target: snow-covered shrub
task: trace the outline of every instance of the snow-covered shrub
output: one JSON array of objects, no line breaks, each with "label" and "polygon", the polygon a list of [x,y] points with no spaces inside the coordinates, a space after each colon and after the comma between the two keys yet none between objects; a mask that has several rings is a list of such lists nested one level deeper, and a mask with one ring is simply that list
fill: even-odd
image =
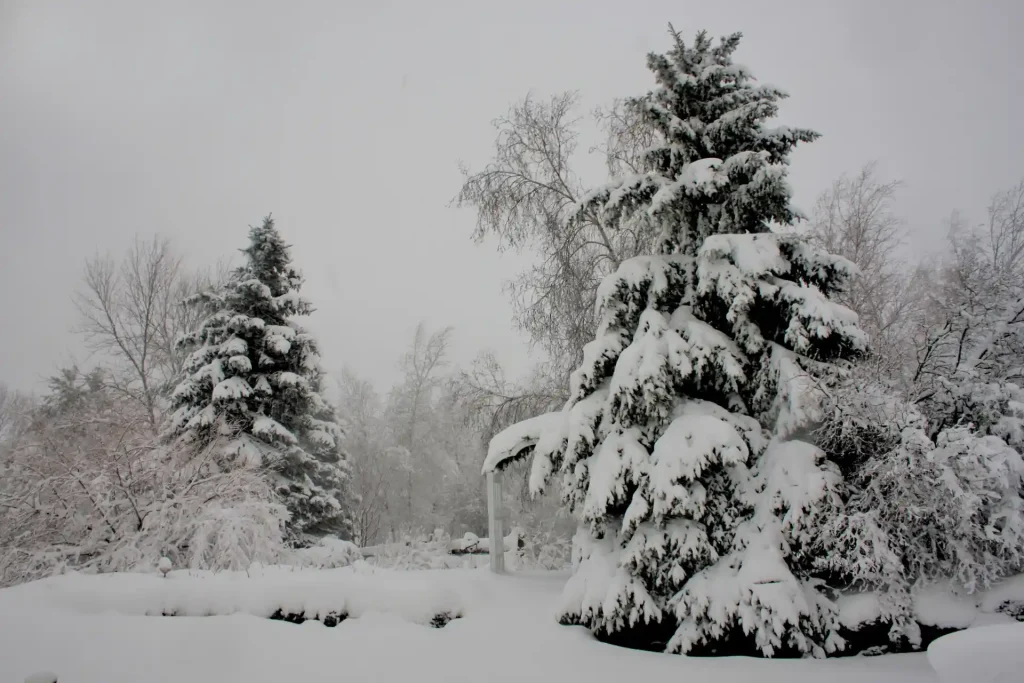
[{"label": "snow-covered shrub", "polygon": [[967,592],[989,587],[993,582],[1024,570],[1024,457],[995,435],[980,435],[968,427],[957,427],[941,431],[933,442],[922,429],[905,429],[896,448],[869,459],[858,471],[849,505],[850,514],[870,515],[889,538],[890,547],[902,558],[906,580],[910,583],[952,579]]},{"label": "snow-covered shrub", "polygon": [[408,570],[439,569],[453,566],[452,557],[449,552],[452,540],[445,532],[439,530],[429,535],[409,536],[373,547],[373,557],[368,560],[373,565],[389,569]]},{"label": "snow-covered shrub", "polygon": [[891,451],[900,443],[902,431],[906,428],[924,429],[927,425],[924,416],[895,389],[877,380],[869,368],[857,368],[836,381],[822,392],[822,405],[821,418],[814,431],[813,439],[846,474],[850,473],[872,456]]},{"label": "snow-covered shrub", "polygon": [[[816,562],[831,584],[847,591],[871,591],[877,598],[879,623],[869,629],[874,636],[899,642],[899,647],[921,647],[922,631],[913,609],[913,593],[925,586],[940,584],[969,595],[1024,569],[1024,458],[996,434],[1000,428],[977,431],[969,424],[942,429],[933,437],[929,420],[894,390],[854,374],[832,390],[826,415],[815,434],[819,443],[847,476],[841,491],[844,503],[838,514],[825,521]],[[868,643],[863,634],[857,634],[858,646],[887,647],[886,641]],[[1001,417],[989,425],[1007,425]],[[1012,438],[1011,428],[1001,432]]]},{"label": "snow-covered shrub", "polygon": [[362,559],[362,554],[358,546],[351,542],[339,539],[333,536],[323,536],[314,545],[292,551],[288,556],[288,563],[298,566],[323,569],[336,568],[348,566]]},{"label": "snow-covered shrub", "polygon": [[185,544],[189,566],[194,569],[243,570],[254,563],[267,564],[281,560],[283,541],[283,525],[287,517],[286,509],[268,497],[264,500],[248,499],[239,501],[229,506],[211,505],[204,507],[194,523],[194,531]]},{"label": "snow-covered shrub", "polygon": [[941,429],[953,426],[969,424],[982,434],[991,434],[999,437],[1019,452],[1024,452],[1024,391],[1016,383],[1000,381],[984,381],[969,373],[961,373],[952,377],[944,378],[926,402],[932,424]]},{"label": "snow-covered shrub", "polygon": [[523,536],[523,547],[516,551],[517,567],[524,569],[549,570],[560,570],[569,568],[571,564],[572,547],[571,538],[557,531],[536,531]]},{"label": "snow-covered shrub", "polygon": [[929,420],[895,388],[883,385],[859,369],[828,388],[824,416],[813,436],[846,477],[840,492],[843,502],[837,514],[825,520],[816,562],[832,584],[845,590],[871,591],[878,597],[879,620],[890,627],[888,637],[914,647],[922,645],[920,629],[912,611],[913,592],[928,584],[953,582],[955,589],[969,594],[1024,569],[1024,458],[999,436],[1013,437],[1013,400],[1003,392],[991,392],[992,385],[974,385],[974,417],[988,416],[986,430],[977,430],[969,422],[935,432]]},{"label": "snow-covered shrub", "polygon": [[100,377],[82,377],[71,371],[64,374],[35,416],[31,427],[12,445],[0,486],[0,584],[13,584],[69,569],[84,571],[152,570],[163,556],[171,557],[175,566],[208,569],[243,569],[252,562],[276,562],[283,547],[283,525],[287,512],[277,502],[264,471],[244,468],[224,470],[216,466],[217,442],[202,450],[168,448],[156,442],[144,417],[138,415],[132,403],[107,387]]}]

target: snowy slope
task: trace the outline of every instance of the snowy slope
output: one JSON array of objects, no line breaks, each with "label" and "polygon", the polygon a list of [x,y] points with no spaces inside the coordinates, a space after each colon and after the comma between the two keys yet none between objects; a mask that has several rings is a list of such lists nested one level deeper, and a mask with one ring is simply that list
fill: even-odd
[{"label": "snowy slope", "polygon": [[[69,683],[251,683],[365,681],[552,681],[701,680],[729,683],[755,680],[761,683],[936,682],[924,654],[823,661],[696,659],[626,650],[596,642],[585,629],[558,626],[552,612],[566,577],[558,574],[495,576],[484,570],[402,572],[372,571],[365,566],[338,570],[293,572],[273,569],[247,577],[244,573],[191,577],[186,572],[172,572],[167,580],[151,575],[64,576],[0,591],[0,682],[19,682],[35,671],[52,671]],[[352,617],[329,629],[315,620],[298,625],[262,617],[280,599],[295,607],[317,609],[343,601],[353,609]],[[440,630],[423,624],[423,616],[440,608],[457,609],[463,615]],[[241,610],[225,616],[139,616],[170,607],[189,614]]]}]

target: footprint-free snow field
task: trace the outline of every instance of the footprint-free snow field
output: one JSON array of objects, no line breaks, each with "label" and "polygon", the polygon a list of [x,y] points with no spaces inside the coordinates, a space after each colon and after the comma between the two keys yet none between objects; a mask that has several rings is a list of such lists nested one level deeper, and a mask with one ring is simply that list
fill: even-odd
[{"label": "footprint-free snow field", "polygon": [[0,681],[18,683],[37,671],[57,673],[60,683],[322,683],[344,681],[447,682],[558,681],[615,682],[649,680],[780,683],[908,683],[937,681],[924,654],[859,657],[822,661],[731,658],[701,659],[634,651],[599,643],[584,628],[559,626],[552,614],[567,575],[550,573],[497,576],[485,570],[389,571],[362,565],[332,570],[294,570],[271,568],[246,573],[194,574],[177,570],[164,579],[154,574],[67,575],[0,590]]}]

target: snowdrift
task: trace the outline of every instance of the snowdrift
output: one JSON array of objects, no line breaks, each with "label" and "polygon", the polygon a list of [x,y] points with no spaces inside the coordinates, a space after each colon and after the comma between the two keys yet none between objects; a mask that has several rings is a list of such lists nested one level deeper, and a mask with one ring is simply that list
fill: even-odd
[{"label": "snowdrift", "polygon": [[928,660],[937,673],[942,683],[1007,683],[1024,679],[1024,622],[965,630],[939,638],[928,649]]}]

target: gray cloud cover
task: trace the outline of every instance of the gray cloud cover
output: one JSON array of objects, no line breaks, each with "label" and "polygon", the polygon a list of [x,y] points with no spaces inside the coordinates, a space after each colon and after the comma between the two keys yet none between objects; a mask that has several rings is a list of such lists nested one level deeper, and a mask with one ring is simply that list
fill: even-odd
[{"label": "gray cloud cover", "polygon": [[[838,174],[878,158],[882,174],[906,180],[900,204],[921,249],[941,239],[941,222],[956,207],[980,216],[988,195],[1024,176],[1024,139],[1019,124],[1024,98],[1019,32],[1024,25],[1024,2],[1000,2],[559,2],[8,2],[0,7],[0,379],[30,389],[62,359],[84,353],[69,332],[75,314],[70,299],[86,256],[124,249],[133,235],[168,234],[196,262],[209,263],[243,246],[247,227],[272,210],[308,279],[306,292],[319,310],[308,323],[320,337],[328,369],[348,363],[381,385],[393,379],[395,363],[419,320],[457,326],[460,361],[489,346],[517,369],[529,361],[523,337],[514,331],[501,285],[528,260],[470,243],[473,213],[447,208],[459,185],[458,160],[480,167],[491,153],[491,120],[530,89],[542,94],[578,88],[587,108],[650,87],[644,53],[667,48],[666,21],[689,34],[697,28],[747,34],[738,56],[762,80],[778,84],[793,94],[781,113],[784,122],[817,128],[825,137],[795,154],[791,180],[803,207]],[[584,164],[601,181],[597,158]]]}]

